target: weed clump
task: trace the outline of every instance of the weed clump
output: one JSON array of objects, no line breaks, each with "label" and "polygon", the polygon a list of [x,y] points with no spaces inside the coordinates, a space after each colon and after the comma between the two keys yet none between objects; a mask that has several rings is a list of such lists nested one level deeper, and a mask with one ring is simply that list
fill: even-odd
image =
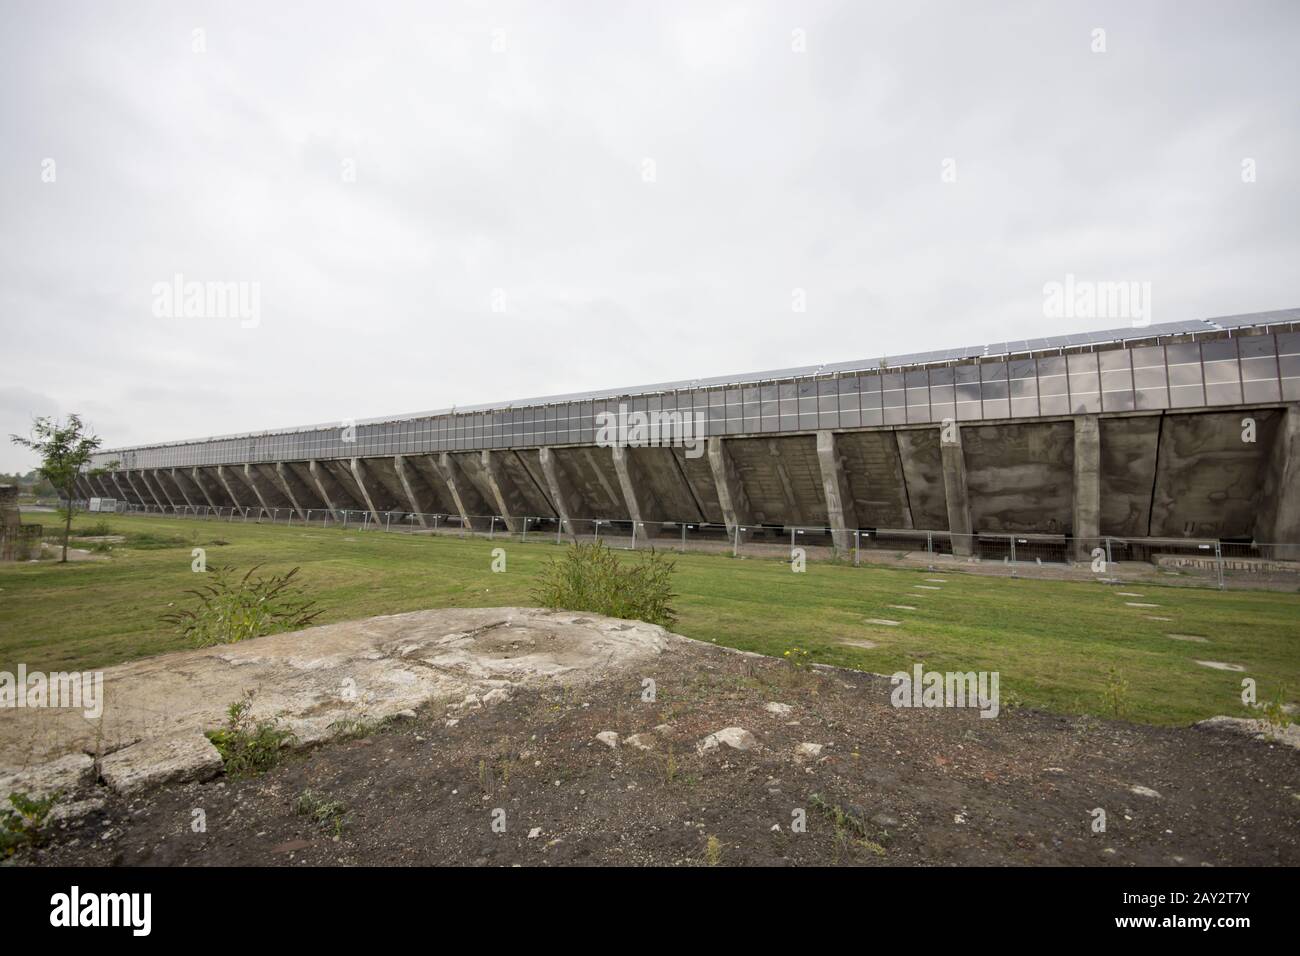
[{"label": "weed clump", "polygon": [[304,816],[321,831],[338,836],[342,831],[347,808],[343,802],[329,798],[310,789],[305,789],[294,799],[293,810],[297,815]]},{"label": "weed clump", "polygon": [[656,551],[644,552],[640,562],[632,565],[626,564],[604,544],[598,542],[590,545],[576,544],[569,547],[562,556],[553,558],[545,565],[533,594],[540,605],[547,608],[590,612],[623,619],[634,619],[670,628],[677,620],[672,604],[671,576],[676,563]]},{"label": "weed clump", "polygon": [[23,845],[39,843],[46,820],[59,795],[55,793],[44,798],[33,798],[25,793],[9,793],[8,800],[11,805],[0,810],[0,857],[10,857]]},{"label": "weed clump", "polygon": [[242,700],[231,703],[227,709],[227,722],[224,728],[205,734],[221,755],[226,773],[231,777],[249,776],[269,769],[279,762],[282,748],[295,742],[297,738],[293,732],[280,727],[277,718],[254,722],[250,713],[253,695],[250,691]]},{"label": "weed clump", "polygon": [[1114,667],[1108,668],[1103,695],[1103,706],[1106,712],[1115,719],[1121,719],[1127,716],[1129,709],[1129,700],[1128,696],[1129,682],[1119,674]]},{"label": "weed clump", "polygon": [[260,564],[236,579],[234,568],[222,567],[211,570],[213,581],[200,589],[187,591],[198,598],[197,606],[161,616],[162,621],[173,626],[196,647],[233,643],[268,634],[297,630],[309,626],[321,612],[295,580],[299,568],[295,567],[287,573],[265,576],[254,575]]}]

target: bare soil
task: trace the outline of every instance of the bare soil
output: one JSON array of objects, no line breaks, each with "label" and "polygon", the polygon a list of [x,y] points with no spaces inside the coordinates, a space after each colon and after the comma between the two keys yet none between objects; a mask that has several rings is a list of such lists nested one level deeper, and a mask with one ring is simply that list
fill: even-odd
[{"label": "bare soil", "polygon": [[[131,798],[109,795],[103,808],[76,822],[55,825],[44,846],[19,852],[16,863],[67,865],[966,865],[1296,865],[1300,860],[1300,753],[1285,746],[1206,729],[1153,727],[1005,708],[997,719],[981,719],[975,710],[893,708],[887,678],[830,668],[799,669],[779,661],[696,644],[644,664],[642,670],[575,688],[532,682],[503,702],[463,712],[434,704],[365,738],[330,742],[292,755],[264,775],[166,788]],[[338,831],[294,812],[295,798],[306,789],[345,806]],[[754,749],[696,751],[701,738],[727,727],[745,727],[758,741]],[[802,742],[823,745],[815,758],[796,755]],[[1106,811],[1106,832],[1092,832],[1096,807]],[[646,677],[656,681],[656,701],[642,701]],[[604,730],[620,734],[616,749],[595,739]],[[654,746],[643,752],[625,741],[635,733]],[[800,810],[806,818],[806,833],[791,829]],[[789,713],[771,713],[769,702],[789,704]],[[205,830],[195,832],[196,809],[204,812]]]}]

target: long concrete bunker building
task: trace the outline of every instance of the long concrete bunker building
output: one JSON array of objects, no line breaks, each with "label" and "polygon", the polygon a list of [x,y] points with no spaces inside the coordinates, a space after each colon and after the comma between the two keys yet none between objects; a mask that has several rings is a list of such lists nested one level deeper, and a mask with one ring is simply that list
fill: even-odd
[{"label": "long concrete bunker building", "polygon": [[980,551],[982,536],[1024,535],[1058,545],[1060,555],[1082,556],[1106,535],[1140,551],[1144,541],[1213,540],[1260,544],[1300,543],[1300,308],[785,370],[445,410],[387,419],[287,429],[103,451],[93,465],[118,464],[110,473],[84,475],[81,492],[172,512],[235,508],[302,516],[347,510],[426,527],[439,520],[469,527],[573,531],[635,522],[642,537],[674,536],[679,528],[713,525],[718,536],[786,536],[792,528],[822,528],[825,542],[848,548],[857,529],[884,540],[930,531],[935,546],[961,555]]}]

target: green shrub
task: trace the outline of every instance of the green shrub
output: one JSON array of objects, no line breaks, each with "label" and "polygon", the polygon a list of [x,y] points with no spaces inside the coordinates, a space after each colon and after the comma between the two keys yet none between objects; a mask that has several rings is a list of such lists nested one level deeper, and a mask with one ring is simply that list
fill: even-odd
[{"label": "green shrub", "polygon": [[1123,718],[1128,714],[1129,708],[1128,690],[1130,684],[1111,666],[1107,672],[1106,684],[1103,694],[1103,707],[1113,717],[1117,719]]},{"label": "green shrub", "polygon": [[1272,700],[1261,705],[1264,720],[1268,723],[1271,733],[1275,736],[1285,730],[1294,722],[1285,705],[1286,687],[1281,687]]},{"label": "green shrub", "polygon": [[336,837],[341,833],[347,808],[341,801],[331,799],[310,789],[305,789],[296,798],[293,805],[294,812],[299,815],[308,817],[311,822],[324,832],[332,832]]},{"label": "green shrub", "polygon": [[213,582],[198,590],[190,590],[199,600],[195,607],[161,616],[162,621],[173,626],[197,648],[236,642],[264,635],[300,629],[309,626],[322,611],[313,609],[316,602],[308,599],[294,579],[299,569],[295,568],[284,574],[255,577],[256,566],[236,580],[234,568],[223,567],[212,570]]},{"label": "green shrub", "polygon": [[59,797],[57,793],[42,799],[35,799],[24,793],[9,793],[8,800],[11,805],[0,811],[0,856],[8,857],[14,854],[21,845],[38,843],[48,814]]},{"label": "green shrub", "polygon": [[250,691],[244,698],[228,705],[226,728],[206,733],[208,738],[220,754],[227,774],[233,777],[245,776],[263,772],[279,762],[282,747],[296,742],[297,738],[293,732],[279,727],[277,719],[254,722],[250,714],[253,695]]},{"label": "green shrub", "polygon": [[544,566],[533,594],[540,605],[547,608],[592,612],[618,618],[640,620],[670,628],[677,619],[670,602],[674,595],[671,589],[671,577],[675,564],[665,556],[653,551],[643,552],[638,564],[628,566],[610,549],[598,542],[590,545],[576,544],[569,546],[563,555],[551,559]]},{"label": "green shrub", "polygon": [[77,537],[96,537],[109,536],[115,534],[113,529],[106,520],[101,519],[96,522],[78,527],[74,532]]}]

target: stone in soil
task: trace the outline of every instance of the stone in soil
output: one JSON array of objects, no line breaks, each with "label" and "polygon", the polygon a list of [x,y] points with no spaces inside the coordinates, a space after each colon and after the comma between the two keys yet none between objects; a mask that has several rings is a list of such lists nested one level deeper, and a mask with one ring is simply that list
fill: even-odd
[{"label": "stone in soil", "polygon": [[716,749],[723,744],[730,748],[741,751],[747,751],[757,747],[757,739],[748,731],[739,727],[728,727],[704,737],[697,746],[698,752],[702,754]]}]

